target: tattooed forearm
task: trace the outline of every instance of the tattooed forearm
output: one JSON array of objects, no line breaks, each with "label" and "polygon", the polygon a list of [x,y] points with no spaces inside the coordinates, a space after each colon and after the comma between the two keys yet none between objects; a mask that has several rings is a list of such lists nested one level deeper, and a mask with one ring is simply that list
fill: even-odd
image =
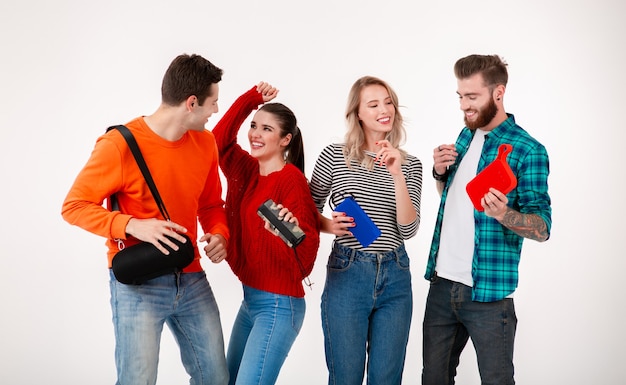
[{"label": "tattooed forearm", "polygon": [[515,210],[508,208],[503,218],[500,222],[501,224],[523,237],[541,242],[547,240],[548,236],[546,223],[541,217],[535,214],[524,214],[520,213]]}]

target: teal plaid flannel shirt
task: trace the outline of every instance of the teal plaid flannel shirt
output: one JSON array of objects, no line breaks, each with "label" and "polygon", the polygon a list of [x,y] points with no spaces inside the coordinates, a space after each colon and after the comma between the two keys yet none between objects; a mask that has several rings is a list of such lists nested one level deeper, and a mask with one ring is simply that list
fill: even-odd
[{"label": "teal plaid flannel shirt", "polygon": [[[509,143],[513,148],[506,158],[517,180],[517,187],[507,195],[509,201],[508,206],[522,213],[539,215],[546,223],[549,235],[551,227],[551,202],[548,192],[549,159],[545,147],[529,135],[526,131],[516,124],[513,114],[508,114],[508,119],[486,135],[477,173],[481,171],[496,158],[500,144]],[[482,212],[474,210],[475,228],[475,237],[472,270],[474,284],[473,291],[473,300],[480,302],[492,302],[505,298],[518,287],[518,267],[522,248],[523,238],[501,225],[496,219],[488,217]],[[465,127],[461,132],[456,142],[456,148],[459,155],[454,165],[450,167],[449,174],[441,199],[425,275],[429,281],[435,274],[436,259],[439,247],[444,208],[449,187],[454,178],[458,165],[469,148],[474,132]]]}]

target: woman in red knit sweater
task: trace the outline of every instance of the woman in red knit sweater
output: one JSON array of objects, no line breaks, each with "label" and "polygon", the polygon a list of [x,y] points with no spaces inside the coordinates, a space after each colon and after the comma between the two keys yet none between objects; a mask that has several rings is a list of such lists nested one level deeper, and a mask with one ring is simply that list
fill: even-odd
[{"label": "woman in red knit sweater", "polygon": [[[233,327],[227,353],[231,385],[274,384],[290,349],[302,325],[305,312],[304,292],[302,282],[311,272],[319,245],[319,217],[304,174],[304,159],[302,137],[293,112],[281,103],[264,104],[253,117],[248,134],[250,153],[242,149],[236,141],[239,127],[253,110],[276,97],[278,90],[265,82],[261,82],[238,98],[213,130],[219,150],[220,164],[228,183],[226,208],[231,238],[229,242],[227,262],[243,284],[243,300]],[[282,220],[298,224],[305,234],[304,240],[294,248],[286,244],[256,212],[268,198],[279,204]]]}]

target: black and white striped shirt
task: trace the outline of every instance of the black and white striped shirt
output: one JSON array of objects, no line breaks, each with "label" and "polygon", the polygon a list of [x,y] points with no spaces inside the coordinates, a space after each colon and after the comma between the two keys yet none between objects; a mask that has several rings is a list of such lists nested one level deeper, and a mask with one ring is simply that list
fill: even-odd
[{"label": "black and white striped shirt", "polygon": [[[349,169],[346,164],[342,144],[331,144],[323,149],[315,165],[310,184],[311,193],[319,212],[323,212],[324,205],[328,198],[331,208],[342,202],[345,196],[351,195],[380,229],[382,233],[380,237],[365,249],[352,235],[336,237],[336,242],[344,246],[369,252],[386,252],[394,249],[416,234],[419,225],[422,178],[422,165],[420,160],[414,156],[408,154],[407,161],[402,166],[402,171],[405,177],[409,195],[417,214],[417,219],[410,224],[402,225],[397,222],[395,195],[393,178],[384,165],[375,164],[373,169],[369,170],[353,160]],[[376,153],[366,152],[366,155],[374,157]]]}]

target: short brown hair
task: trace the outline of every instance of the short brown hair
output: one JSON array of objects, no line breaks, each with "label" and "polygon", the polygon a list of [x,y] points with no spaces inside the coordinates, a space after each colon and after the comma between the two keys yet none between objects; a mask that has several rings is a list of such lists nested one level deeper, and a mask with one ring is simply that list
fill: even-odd
[{"label": "short brown hair", "polygon": [[174,59],[167,70],[164,76],[161,89],[162,95],[162,102],[173,106],[178,105],[183,102],[190,96],[194,95],[198,98],[198,102],[201,106],[212,91],[211,85],[220,82],[223,71],[201,56],[195,54],[191,55],[183,54]]},{"label": "short brown hair", "polygon": [[455,63],[454,70],[457,79],[465,79],[479,73],[481,74],[487,87],[492,88],[498,85],[502,85],[506,86],[508,81],[507,63],[497,55],[479,55],[473,54],[460,59]]}]

